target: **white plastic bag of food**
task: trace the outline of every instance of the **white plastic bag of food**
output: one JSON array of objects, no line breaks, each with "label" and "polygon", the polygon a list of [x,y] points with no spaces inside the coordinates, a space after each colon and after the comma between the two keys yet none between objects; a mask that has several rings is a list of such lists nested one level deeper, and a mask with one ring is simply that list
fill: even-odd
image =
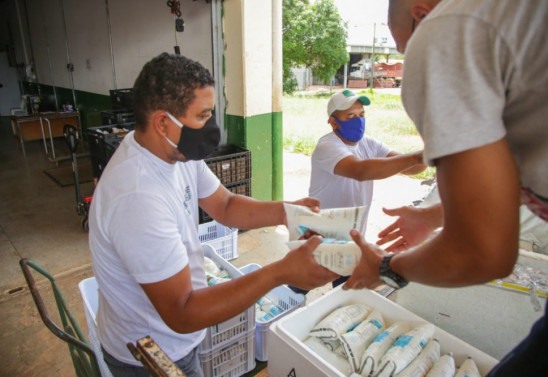
[{"label": "white plastic bag of food", "polygon": [[[361,257],[361,250],[353,241],[338,241],[331,239],[324,239],[320,245],[314,250],[313,255],[317,263],[333,272],[334,272],[342,276],[350,276],[358,264]],[[287,242],[288,247],[292,250],[300,246],[306,242],[305,240],[296,240]]]},{"label": "white plastic bag of food", "polygon": [[435,328],[434,324],[426,323],[417,326],[405,333],[400,335],[381,359],[379,366],[378,377],[392,377],[401,371],[415,359],[426,346],[428,342],[433,336]]},{"label": "white plastic bag of food", "polygon": [[481,377],[480,373],[474,360],[470,357],[468,357],[462,364],[458,369],[456,375],[455,373],[455,377]]},{"label": "white plastic bag of food", "polygon": [[429,377],[454,377],[456,370],[455,365],[455,361],[452,352],[442,355],[439,359],[433,366],[426,376]]},{"label": "white plastic bag of food", "polygon": [[363,322],[351,331],[345,333],[340,336],[340,341],[344,349],[344,354],[351,364],[353,372],[359,372],[361,364],[361,359],[365,350],[381,331],[384,327],[384,321],[381,313],[377,310],[373,310]]},{"label": "white plastic bag of food", "polygon": [[396,375],[398,377],[422,377],[426,376],[426,374],[439,359],[440,357],[440,345],[438,339],[435,338],[430,340],[426,346],[412,362],[406,368]]},{"label": "white plastic bag of food", "polygon": [[318,338],[313,337],[309,337],[304,343],[306,345],[317,354],[320,358],[324,360],[331,365],[340,372],[346,376],[350,375],[351,371],[350,365],[346,359],[342,357],[327,349],[322,341]]},{"label": "white plastic bag of food", "polygon": [[399,321],[394,323],[389,327],[381,332],[366,349],[362,357],[362,361],[360,369],[360,374],[363,376],[367,376],[374,375],[379,369],[379,364],[382,357],[398,337],[402,334],[410,330],[411,327],[409,322],[405,321]]},{"label": "white plastic bag of food", "polygon": [[314,326],[310,331],[309,335],[314,337],[332,339],[338,339],[340,335],[345,333],[359,324],[366,317],[370,310],[368,306],[361,304],[351,304],[336,309],[329,314]]},{"label": "white plastic bag of food", "polygon": [[323,209],[318,213],[312,212],[308,207],[284,203],[287,220],[287,225],[290,236],[289,240],[298,240],[308,229],[321,235],[325,238],[330,238],[338,240],[351,240],[349,233],[351,229],[357,229],[360,233],[364,233],[367,221],[367,206],[330,209]]},{"label": "white plastic bag of food", "polygon": [[208,273],[214,276],[218,276],[218,275],[221,271],[219,267],[213,260],[208,257],[204,256],[204,270]]}]

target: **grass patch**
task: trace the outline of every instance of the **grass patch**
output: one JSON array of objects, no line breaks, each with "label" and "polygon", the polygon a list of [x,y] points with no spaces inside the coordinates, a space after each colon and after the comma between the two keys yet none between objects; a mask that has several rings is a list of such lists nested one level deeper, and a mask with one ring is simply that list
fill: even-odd
[{"label": "grass patch", "polygon": [[[283,119],[284,149],[294,152],[310,155],[320,137],[332,131],[327,121],[327,103],[333,92],[326,91],[319,92],[304,92],[291,95],[283,95]],[[404,110],[400,95],[383,93],[378,91],[363,90],[356,92],[370,98],[371,102],[370,106],[365,107],[366,122],[366,134],[385,143],[393,150],[401,153],[405,153],[423,149],[424,145],[413,123]],[[435,172],[435,168],[428,168],[422,173],[413,177],[419,179],[431,179]]]}]

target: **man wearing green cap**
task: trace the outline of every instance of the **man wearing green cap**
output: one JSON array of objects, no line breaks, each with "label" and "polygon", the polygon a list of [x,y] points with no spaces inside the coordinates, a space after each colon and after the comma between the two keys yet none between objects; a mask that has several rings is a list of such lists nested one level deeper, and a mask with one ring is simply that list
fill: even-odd
[{"label": "man wearing green cap", "polygon": [[[422,162],[422,151],[406,154],[397,153],[381,142],[365,135],[365,117],[364,106],[370,105],[370,100],[365,96],[360,96],[349,90],[345,90],[335,93],[330,99],[327,107],[328,123],[332,126],[332,131],[320,138],[311,157],[311,178],[309,190],[309,196],[319,199],[321,209],[367,206],[367,212],[372,201],[374,180],[383,179],[401,173],[408,175],[413,175],[422,172],[426,167]],[[342,277],[332,282],[334,287],[341,285],[348,277]],[[291,287],[295,291],[306,294],[306,291]],[[359,231],[365,235],[365,228]]]},{"label": "man wearing green cap", "polygon": [[422,151],[406,154],[397,153],[381,142],[365,135],[365,127],[366,121],[364,107],[370,105],[370,100],[365,96],[360,96],[349,90],[345,90],[335,93],[330,99],[327,107],[328,119],[332,131],[320,138],[311,157],[311,179],[309,191],[309,195],[320,200],[321,208],[341,208],[345,207],[370,206],[373,193],[373,180],[383,179],[399,173],[410,175],[419,173],[426,168],[422,163]]}]

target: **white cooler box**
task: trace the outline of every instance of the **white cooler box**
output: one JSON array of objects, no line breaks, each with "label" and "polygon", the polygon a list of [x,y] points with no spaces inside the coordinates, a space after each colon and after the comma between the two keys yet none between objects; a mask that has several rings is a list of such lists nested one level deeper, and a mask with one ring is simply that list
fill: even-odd
[{"label": "white cooler box", "polygon": [[[508,284],[502,283],[498,286],[494,284],[486,284],[460,288],[444,288],[432,287],[414,283],[410,284],[389,297],[391,300],[437,326],[453,334],[458,335],[461,339],[496,358],[501,359],[509,352],[524,338],[528,335],[534,322],[543,315],[546,302],[546,292],[538,292],[537,299],[542,310],[536,311],[531,301],[530,292],[517,290],[523,287],[517,286],[513,288]],[[548,273],[548,256],[520,250],[518,264]]]},{"label": "white cooler box", "polygon": [[[354,290],[344,291],[338,287],[305,307],[300,308],[271,325],[267,344],[269,377],[281,377],[294,376],[299,377],[318,376],[343,377],[345,376],[302,342],[308,338],[308,333],[315,324],[338,307],[351,304],[362,303],[378,310],[382,313],[387,326],[396,321],[409,321],[419,323],[428,322],[423,319],[382,296],[370,290]],[[470,355],[474,360],[483,376],[496,364],[497,360],[448,333],[436,327],[434,336],[439,339],[442,355],[452,351],[457,367]]]}]

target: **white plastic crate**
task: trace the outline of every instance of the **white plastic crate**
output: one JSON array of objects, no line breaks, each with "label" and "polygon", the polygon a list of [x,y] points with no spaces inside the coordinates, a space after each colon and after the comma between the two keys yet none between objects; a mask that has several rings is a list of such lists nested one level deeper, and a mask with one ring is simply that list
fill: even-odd
[{"label": "white plastic crate", "polygon": [[[304,295],[293,292],[291,289],[284,285],[281,285],[269,291],[266,297],[279,307],[283,312],[266,321],[255,321],[255,358],[260,361],[268,361],[267,346],[267,338],[270,325],[274,322],[298,308],[304,306],[306,299]],[[255,271],[262,267],[258,264],[253,263],[240,267],[240,271],[245,274]]]},{"label": "white plastic crate", "polygon": [[199,228],[198,230],[200,242],[209,244],[213,246],[215,250],[215,252],[226,260],[231,260],[238,257],[238,244],[237,240],[238,234],[238,229],[227,227],[215,221],[199,224]]},{"label": "white plastic crate", "polygon": [[[232,344],[234,340],[255,329],[255,306],[253,305],[242,313],[228,320],[207,328],[206,335],[199,347],[199,354],[211,353],[212,350],[222,348],[228,344]],[[237,268],[217,254],[212,245],[208,244],[203,244],[204,256],[208,257],[218,264],[223,269],[227,271],[231,277],[236,278],[244,275]]]},{"label": "white plastic crate", "polygon": [[97,334],[97,328],[96,315],[98,307],[98,286],[95,277],[91,277],[81,281],[78,285],[84,304],[84,309],[88,330],[88,335],[91,347],[93,350],[96,356],[102,377],[113,377],[103,358],[101,347]]},{"label": "white plastic crate", "polygon": [[[336,368],[304,343],[312,327],[328,314],[338,307],[351,304],[361,303],[381,311],[387,326],[397,321],[409,321],[415,323],[426,323],[427,321],[380,295],[370,290],[343,290],[339,286],[305,307],[298,309],[271,325],[267,346],[269,356],[268,367],[270,377],[301,376],[318,376],[343,377],[347,375]],[[497,363],[496,359],[477,349],[454,336],[437,327],[433,336],[439,340],[442,354],[452,352],[458,366],[469,356],[473,358],[477,365],[481,375],[485,375]]]},{"label": "white plastic crate", "polygon": [[198,354],[205,377],[238,377],[254,369],[256,365],[254,355],[254,329],[233,339],[227,344],[219,348],[215,348],[208,352]]}]

